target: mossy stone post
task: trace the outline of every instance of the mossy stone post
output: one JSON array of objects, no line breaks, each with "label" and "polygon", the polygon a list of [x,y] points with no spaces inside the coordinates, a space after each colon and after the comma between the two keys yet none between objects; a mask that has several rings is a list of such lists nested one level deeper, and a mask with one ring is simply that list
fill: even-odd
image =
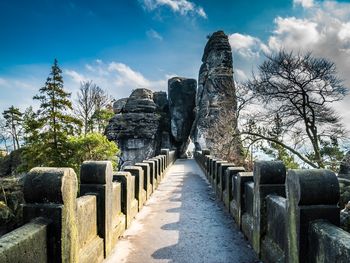
[{"label": "mossy stone post", "polygon": [[24,221],[27,222],[37,217],[43,217],[51,220],[48,230],[48,238],[47,251],[50,262],[77,262],[79,250],[77,225],[76,216],[76,210],[77,202],[76,202],[78,186],[77,181],[77,177],[73,169],[69,168],[47,168],[42,167],[31,169],[24,179],[24,198],[26,203],[23,207],[23,213]]},{"label": "mossy stone post", "polygon": [[244,197],[245,199],[245,184],[248,182],[253,182],[253,173],[251,172],[239,172],[234,178],[233,176],[232,190],[233,194],[233,198],[230,204],[230,212],[240,229],[241,229],[242,223],[242,215],[246,210]]},{"label": "mossy stone post", "polygon": [[138,207],[139,211],[141,210],[146,200],[146,192],[144,188],[144,175],[143,170],[141,167],[137,166],[126,166],[122,169],[127,172],[129,172],[134,178],[135,176],[135,197],[138,201]]},{"label": "mossy stone post", "polygon": [[253,173],[254,179],[254,190],[253,213],[253,248],[259,256],[260,255],[261,249],[261,241],[266,232],[267,227],[266,200],[266,196],[270,194],[274,194],[285,197],[285,187],[286,169],[282,161],[256,161],[254,165],[254,169]]},{"label": "mossy stone post", "polygon": [[138,166],[142,168],[143,169],[144,179],[144,189],[146,192],[146,198],[149,199],[152,193],[151,175],[150,170],[150,164],[142,162],[143,163],[136,163],[135,166]]},{"label": "mossy stone post", "polygon": [[86,161],[81,165],[80,174],[80,194],[83,195],[92,194],[96,195],[97,199],[97,219],[98,233],[104,240],[104,249],[105,257],[111,253],[112,247],[112,228],[112,211],[113,207],[112,200],[113,196],[112,191],[112,183],[113,169],[111,161]]},{"label": "mossy stone post", "polygon": [[216,180],[216,189],[217,187],[216,194],[218,199],[221,200],[222,200],[223,191],[224,191],[226,184],[226,180],[225,182],[226,177],[224,176],[226,172],[226,170],[230,167],[234,167],[235,165],[234,163],[230,163],[226,162],[227,163],[219,163],[218,168]]},{"label": "mossy stone post", "polygon": [[308,241],[310,223],[315,220],[322,219],[327,220],[334,225],[339,226],[340,216],[340,210],[338,206],[339,196],[339,185],[335,173],[329,170],[317,169],[307,170],[289,170],[287,176],[286,182],[287,202],[287,234],[288,238],[287,251],[287,262],[292,263],[306,262],[309,260],[308,255],[309,248]]},{"label": "mossy stone post", "polygon": [[151,160],[155,161],[155,165],[156,177],[156,188],[158,188],[158,186],[161,180],[161,165],[160,161],[161,162],[158,158],[155,157],[150,159],[149,160],[153,161]]},{"label": "mossy stone post", "polygon": [[228,167],[224,176],[226,178],[222,179],[225,181],[225,189],[223,192],[223,199],[225,206],[229,212],[230,206],[230,202],[231,202],[233,198],[232,183],[234,177],[240,172],[244,172],[246,168],[242,167]]},{"label": "mossy stone post", "polygon": [[164,172],[166,170],[168,165],[167,164],[167,156],[162,154],[163,155],[159,155],[163,158],[163,166]]},{"label": "mossy stone post", "polygon": [[168,149],[161,149],[161,154],[165,156],[166,158],[166,166],[167,168],[170,164],[169,155],[170,150]]},{"label": "mossy stone post", "polygon": [[209,181],[211,185],[213,185],[214,177],[214,171],[216,166],[216,162],[221,161],[221,159],[212,159],[212,162],[210,168],[209,177]]},{"label": "mossy stone post", "polygon": [[213,181],[212,185],[214,193],[218,192],[217,191],[218,178],[219,172],[219,168],[221,164],[228,163],[227,161],[221,160],[222,161],[217,161],[215,164],[214,170],[213,173]]},{"label": "mossy stone post", "polygon": [[117,181],[121,183],[122,189],[122,212],[125,214],[126,218],[126,228],[130,227],[131,222],[136,215],[138,211],[138,202],[135,198],[135,177],[130,174],[129,172],[122,171],[120,172],[114,172],[113,175],[113,181]]},{"label": "mossy stone post", "polygon": [[213,157],[211,155],[207,155],[206,158],[205,170],[204,168],[205,172],[205,174],[208,180],[209,178],[209,172],[210,162]]},{"label": "mossy stone post", "polygon": [[145,160],[142,162],[150,165],[150,182],[152,186],[152,191],[153,193],[156,189],[157,183],[157,178],[156,161],[154,160]]}]

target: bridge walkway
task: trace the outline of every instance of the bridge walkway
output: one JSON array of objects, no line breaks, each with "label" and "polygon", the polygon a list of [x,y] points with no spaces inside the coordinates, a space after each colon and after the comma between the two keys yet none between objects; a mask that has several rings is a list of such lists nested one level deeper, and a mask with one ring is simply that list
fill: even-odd
[{"label": "bridge walkway", "polygon": [[245,263],[258,262],[256,255],[235,225],[233,220],[225,210],[221,203],[215,200],[215,196],[206,181],[204,173],[193,159],[183,160],[179,159],[171,166],[158,188],[143,208],[118,242],[112,253],[105,261],[111,263],[121,262],[134,263],[149,263],[154,262],[161,263],[166,262],[177,263]]}]

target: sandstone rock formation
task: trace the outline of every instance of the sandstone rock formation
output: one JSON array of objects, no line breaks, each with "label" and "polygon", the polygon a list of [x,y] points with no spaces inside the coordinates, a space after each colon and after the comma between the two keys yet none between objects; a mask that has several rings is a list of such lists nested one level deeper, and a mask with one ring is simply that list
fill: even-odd
[{"label": "sandstone rock formation", "polygon": [[[197,150],[207,148],[219,154],[223,152],[222,148],[227,144],[228,140],[236,126],[237,121],[235,116],[237,104],[236,102],[235,87],[233,76],[232,53],[228,38],[223,31],[219,31],[212,34],[205,47],[202,59],[203,63],[199,71],[198,88],[196,99],[196,117],[192,132],[192,139]],[[240,147],[236,147],[232,150],[234,151]]]},{"label": "sandstone rock formation", "polygon": [[123,111],[123,107],[124,108],[128,98],[123,98],[121,99],[120,99],[114,102],[113,105],[113,111],[115,114],[119,113]]},{"label": "sandstone rock formation", "polygon": [[196,80],[176,77],[169,79],[168,84],[169,104],[171,127],[171,134],[180,157],[185,157],[186,152],[188,145],[190,141],[189,137],[195,116],[194,113],[196,90],[197,85]]},{"label": "sandstone rock formation", "polygon": [[157,105],[153,100],[153,91],[146,89],[135,89],[132,93],[122,108],[110,121],[106,129],[106,134],[109,140],[115,140],[122,152],[122,158],[125,164],[132,164],[136,162],[140,162],[153,156],[160,151],[162,133],[161,128],[162,116],[157,110]]},{"label": "sandstone rock formation", "polygon": [[344,157],[340,164],[339,174],[346,174],[350,175],[350,152],[348,152]]}]

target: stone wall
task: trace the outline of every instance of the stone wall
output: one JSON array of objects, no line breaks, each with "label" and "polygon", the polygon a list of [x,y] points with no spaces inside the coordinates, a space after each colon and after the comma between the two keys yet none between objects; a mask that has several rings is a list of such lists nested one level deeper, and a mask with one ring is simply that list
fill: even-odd
[{"label": "stone wall", "polygon": [[200,166],[204,171],[218,199],[224,202],[225,207],[231,214],[237,225],[242,231],[262,260],[267,263],[284,262],[296,263],[300,262],[349,262],[350,254],[350,233],[346,232],[340,228],[339,186],[342,182],[341,178],[336,176],[332,171],[319,169],[301,170],[286,170],[282,162],[277,161],[255,161],[254,172],[244,172],[242,168],[229,164],[223,160],[213,158],[208,150],[195,152],[195,158]]},{"label": "stone wall", "polygon": [[25,225],[0,237],[0,263],[73,262],[102,262],[111,252],[118,239],[136,216],[164,176],[167,169],[175,161],[176,153],[167,149],[162,149],[161,154],[128,167],[124,170],[116,172],[112,170],[112,164],[108,161],[87,161],[82,164],[80,172],[80,181],[78,185],[76,173],[71,168],[34,168],[25,176],[24,187],[24,197],[26,202],[23,208],[23,214]]}]

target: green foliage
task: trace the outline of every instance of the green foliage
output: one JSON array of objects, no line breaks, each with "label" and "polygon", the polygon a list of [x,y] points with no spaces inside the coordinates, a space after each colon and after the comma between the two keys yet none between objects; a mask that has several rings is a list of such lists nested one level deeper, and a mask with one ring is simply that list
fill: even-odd
[{"label": "green foliage", "polygon": [[52,65],[50,74],[46,81],[45,86],[39,89],[39,94],[32,98],[41,102],[39,111],[31,120],[33,127],[34,125],[36,129],[28,132],[37,136],[31,136],[31,140],[25,149],[25,156],[28,158],[34,158],[33,164],[38,165],[55,167],[56,166],[64,166],[67,158],[67,150],[69,146],[67,143],[68,136],[73,135],[75,125],[79,125],[79,121],[67,113],[72,109],[72,104],[69,98],[71,94],[64,90],[63,83],[62,72],[58,65],[56,58],[53,65]]},{"label": "green foliage", "polygon": [[19,145],[20,138],[19,138],[21,130],[20,130],[22,122],[22,115],[23,115],[17,107],[16,109],[13,105],[3,112],[3,116],[5,120],[5,128],[7,128],[7,132],[11,134],[12,139],[13,143],[13,149],[15,150],[20,148],[20,143]]},{"label": "green foliage", "polygon": [[113,110],[109,108],[105,108],[105,109],[96,110],[93,115],[92,118],[92,122],[97,124],[97,130],[98,132],[103,133],[105,130],[107,126],[109,121],[114,115]]},{"label": "green foliage", "polygon": [[[40,101],[40,108],[36,113],[30,106],[21,117],[23,122],[24,136],[24,143],[23,152],[21,155],[21,164],[17,171],[20,172],[27,172],[32,168],[38,166],[61,167],[72,167],[79,174],[80,166],[83,161],[88,160],[110,160],[116,165],[116,156],[119,150],[115,143],[109,141],[105,136],[100,133],[86,133],[88,127],[84,127],[84,135],[75,135],[81,132],[81,127],[82,121],[69,114],[72,110],[72,104],[70,100],[70,94],[64,90],[63,83],[62,72],[58,65],[57,60],[55,60],[44,87],[40,88],[39,93],[33,99]],[[95,113],[91,121],[91,127],[95,126],[98,131],[104,130],[108,121],[113,115],[112,109],[108,108],[109,96],[102,90],[98,87],[94,85],[92,100],[93,110]]]},{"label": "green foliage", "polygon": [[[300,167],[299,166],[298,163],[294,161],[294,156],[289,153],[284,147],[279,144],[272,141],[270,141],[269,143],[268,141],[269,148],[263,147],[262,148],[263,151],[267,154],[271,156],[276,160],[281,160],[285,164],[286,168],[292,169],[296,169]],[[271,129],[267,131],[267,132],[272,139],[279,141],[283,141],[283,136],[284,132],[283,125],[283,121],[278,112],[274,118],[274,124]]]},{"label": "green foliage", "polygon": [[325,164],[325,168],[330,169],[334,171],[338,171],[340,162],[341,162],[345,155],[345,151],[341,150],[336,137],[331,137],[329,141],[324,140],[320,138],[321,150],[321,155],[324,160]]},{"label": "green foliage", "polygon": [[112,161],[114,167],[116,167],[116,155],[118,154],[119,150],[117,146],[114,142],[109,141],[105,136],[99,133],[89,133],[85,135],[75,136],[69,137],[68,141],[70,148],[71,153],[68,162],[68,166],[72,167],[77,172],[79,172],[79,168],[83,161],[90,160],[108,160]]}]

